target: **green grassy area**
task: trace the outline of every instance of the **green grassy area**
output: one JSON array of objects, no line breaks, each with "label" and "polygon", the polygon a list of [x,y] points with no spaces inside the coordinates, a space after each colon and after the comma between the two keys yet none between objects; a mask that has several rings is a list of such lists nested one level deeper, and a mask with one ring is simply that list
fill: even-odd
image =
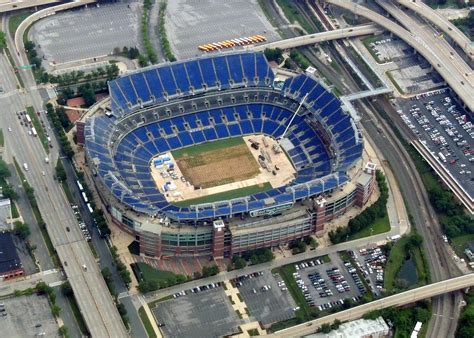
[{"label": "green grassy area", "polygon": [[152,309],[157,306],[158,303],[163,302],[168,300],[173,299],[172,295],[171,295],[164,297],[152,302],[148,303],[150,309]]},{"label": "green grassy area", "polygon": [[[406,235],[393,244],[385,268],[384,283],[384,287],[388,292],[392,292],[396,290],[395,282],[399,272],[405,262],[408,255],[405,247],[409,239]],[[413,248],[413,256],[416,266],[418,280],[416,284],[410,287],[411,288],[424,285],[429,282],[429,276],[427,263],[423,256],[423,249],[417,248]]]},{"label": "green grassy area", "polygon": [[301,15],[299,11],[294,5],[294,1],[292,0],[277,0],[278,5],[281,7],[284,13],[288,20],[292,23],[298,22],[303,29],[306,30],[307,34],[315,33],[315,31],[307,20]]},{"label": "green grassy area", "polygon": [[49,143],[47,139],[47,137],[43,128],[41,124],[40,120],[33,107],[29,106],[26,109],[26,110],[32,121],[32,123],[45,150],[48,155],[49,153]]},{"label": "green grassy area", "polygon": [[11,201],[11,208],[12,218],[18,218],[20,216],[19,213],[17,206],[15,202],[16,201]]},{"label": "green grassy area", "polygon": [[4,129],[0,128],[0,147],[4,147],[4,139],[3,130]]},{"label": "green grassy area", "polygon": [[296,270],[293,264],[287,265],[272,270],[272,274],[276,272],[280,274],[286,285],[292,297],[300,308],[296,313],[297,317],[304,318],[310,318],[311,309],[308,304],[301,290],[298,286],[294,277],[293,278],[293,274]]},{"label": "green grassy area", "polygon": [[204,203],[210,203],[218,201],[227,200],[246,196],[258,193],[259,192],[270,190],[272,187],[270,183],[266,182],[266,183],[258,185],[254,185],[242,188],[227,191],[207,196],[192,199],[184,201],[173,202],[173,204],[181,207]]},{"label": "green grassy area", "polygon": [[386,72],[386,74],[389,79],[395,87],[400,94],[405,94],[405,93],[395,79],[391,71]]},{"label": "green grassy area", "polygon": [[390,231],[391,228],[388,216],[388,214],[387,213],[384,217],[380,218],[377,219],[374,223],[372,227],[363,228],[358,232],[350,236],[349,235],[349,240],[353,240],[366,237],[383,233]]},{"label": "green grassy area", "polygon": [[10,34],[13,38],[18,27],[21,23],[23,21],[29,16],[33,14],[28,11],[24,12],[20,12],[14,15],[10,16],[8,23],[8,28]]},{"label": "green grassy area", "polygon": [[139,262],[135,264],[135,265],[141,274],[141,277],[146,281],[154,280],[156,281],[165,280],[171,277],[174,277],[175,275],[173,272],[161,270],[155,268],[145,263]]},{"label": "green grassy area", "polygon": [[458,256],[458,257],[462,258],[466,258],[464,253],[464,249],[467,247],[467,243],[474,240],[474,234],[465,234],[467,235],[463,235],[456,237],[452,238],[450,241],[451,246]]},{"label": "green grassy area", "polygon": [[429,0],[425,2],[433,9],[442,8],[461,8],[465,7],[460,4],[460,1],[456,0],[448,0],[444,1],[444,3],[439,4],[437,0]]},{"label": "green grassy area", "polygon": [[67,181],[61,181],[61,184],[67,198],[70,204],[71,203],[75,203],[74,198],[70,189]]},{"label": "green grassy area", "polygon": [[[16,69],[15,64],[15,63],[9,49],[7,48],[5,48],[5,52],[11,66]],[[15,73],[15,75],[19,84],[19,85],[22,89],[24,86],[23,80],[22,79],[18,70],[16,70]],[[18,85],[17,86],[18,88]]]},{"label": "green grassy area", "polygon": [[384,61],[380,59],[378,55],[377,55],[372,47],[370,47],[370,44],[375,42],[381,39],[381,37],[379,36],[370,36],[363,39],[362,40],[363,43],[372,56],[376,61],[376,62],[380,64],[385,62]]},{"label": "green grassy area", "polygon": [[382,84],[380,80],[369,65],[366,62],[359,54],[355,49],[351,47],[348,50],[351,55],[354,59],[360,69],[371,83],[375,86],[377,87],[382,86]]},{"label": "green grassy area", "polygon": [[207,142],[202,144],[186,147],[178,150],[172,151],[172,155],[176,161],[177,160],[185,156],[195,156],[202,153],[230,147],[238,145],[245,144],[244,138],[240,137],[233,137],[235,138],[221,139],[217,141]]},{"label": "green grassy area", "polygon": [[462,18],[453,20],[450,21],[458,28],[472,41],[474,40],[474,28],[471,26],[470,28],[468,21],[469,20],[466,16],[466,18]]},{"label": "green grassy area", "polygon": [[138,312],[141,320],[149,338],[156,338],[157,336],[149,319],[149,318],[146,313],[144,307],[143,309],[143,306],[139,308]]}]

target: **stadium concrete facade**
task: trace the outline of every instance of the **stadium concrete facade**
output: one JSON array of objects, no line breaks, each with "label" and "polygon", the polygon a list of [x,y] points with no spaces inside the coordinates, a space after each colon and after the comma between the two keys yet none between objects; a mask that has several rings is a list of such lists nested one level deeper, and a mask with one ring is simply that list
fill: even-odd
[{"label": "stadium concrete facade", "polygon": [[[355,121],[341,106],[341,102],[321,83],[309,75],[301,74],[282,81],[275,76],[263,54],[246,52],[217,55],[148,67],[122,76],[109,83],[110,98],[104,109],[100,109],[83,125],[86,158],[102,202],[107,208],[115,224],[139,240],[141,254],[155,257],[168,256],[211,255],[215,257],[227,257],[252,249],[279,246],[310,235],[324,233],[324,224],[354,207],[363,208],[375,187],[374,166],[362,163],[363,139]],[[153,180],[150,171],[151,162],[157,155],[208,142],[249,135],[264,135],[277,141],[280,148],[266,151],[284,151],[296,171],[294,179],[285,186],[275,187],[246,196],[209,202],[170,203],[166,198],[167,191]]]}]

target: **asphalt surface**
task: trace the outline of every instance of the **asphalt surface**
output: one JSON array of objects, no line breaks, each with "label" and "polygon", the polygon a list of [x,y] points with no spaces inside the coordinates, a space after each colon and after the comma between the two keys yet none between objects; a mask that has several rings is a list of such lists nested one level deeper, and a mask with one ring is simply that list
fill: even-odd
[{"label": "asphalt surface", "polygon": [[134,47],[141,41],[139,34],[140,17],[141,11],[138,1],[129,3],[102,4],[98,9],[95,5],[89,5],[89,7],[71,11],[61,12],[43,19],[33,24],[28,34],[30,40],[34,41],[39,46],[37,50],[40,57],[44,57],[43,67],[49,68],[48,63],[62,63],[111,54],[115,48]]},{"label": "asphalt surface", "polygon": [[[255,35],[265,35],[268,41],[275,41],[278,37],[271,25],[266,18],[256,0],[205,0],[197,1],[176,0],[168,2],[165,20],[167,35],[173,50],[179,60],[202,55],[202,51],[198,50],[199,45]],[[229,48],[222,51],[232,50]]]},{"label": "asphalt surface", "polygon": [[[52,241],[61,260],[85,320],[92,335],[102,337],[125,337],[127,334],[93,256],[78,227],[73,213],[59,184],[53,179],[54,169],[51,164],[46,164],[44,159],[46,155],[44,150],[37,138],[32,138],[27,135],[25,130],[20,128],[18,120],[15,113],[29,105],[33,106],[35,110],[43,110],[43,101],[36,88],[37,88],[31,72],[24,70],[21,74],[29,95],[18,95],[14,93],[4,98],[1,106],[8,107],[0,116],[2,124],[14,126],[19,131],[12,140],[10,135],[6,134],[6,143],[15,144],[10,150],[19,163],[28,163],[29,171],[25,172],[28,181],[35,191],[37,201]],[[57,158],[57,143],[53,141],[54,147],[52,152],[49,156],[53,164]],[[14,82],[12,70],[1,73],[3,79],[10,77],[9,82]],[[17,59],[13,42],[9,37],[8,43],[14,59]],[[22,52],[21,59],[21,64],[25,64],[26,56]],[[44,170],[45,176],[41,175]]]}]

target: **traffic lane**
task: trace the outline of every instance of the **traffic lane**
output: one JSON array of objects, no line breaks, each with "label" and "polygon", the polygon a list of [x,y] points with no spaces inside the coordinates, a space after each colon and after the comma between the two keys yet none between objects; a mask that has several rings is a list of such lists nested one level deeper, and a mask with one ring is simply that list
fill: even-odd
[{"label": "traffic lane", "polygon": [[81,337],[82,335],[79,329],[78,324],[74,316],[69,302],[67,298],[63,294],[60,286],[53,288],[56,296],[56,302],[61,309],[61,313],[60,316],[63,321],[64,325],[68,328],[68,333],[70,337]]},{"label": "traffic lane", "polygon": [[[137,338],[147,338],[148,336],[144,328],[141,320],[138,314],[138,309],[134,307],[134,303],[131,298],[132,297],[127,296],[127,297],[120,298],[120,302],[124,305],[127,311],[127,315],[129,318],[132,333],[132,337]],[[154,320],[153,318],[150,320]]]}]

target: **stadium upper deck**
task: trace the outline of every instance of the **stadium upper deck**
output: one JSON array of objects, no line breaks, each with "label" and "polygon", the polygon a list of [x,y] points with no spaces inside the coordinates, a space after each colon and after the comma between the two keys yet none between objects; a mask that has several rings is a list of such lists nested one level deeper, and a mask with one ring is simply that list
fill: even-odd
[{"label": "stadium upper deck", "polygon": [[[196,221],[234,215],[277,205],[284,205],[340,187],[348,181],[346,170],[361,156],[363,145],[359,131],[349,115],[342,110],[340,101],[324,87],[308,75],[300,75],[287,80],[281,85],[275,85],[275,78],[263,54],[257,53],[240,53],[219,55],[181,62],[154,66],[123,76],[109,83],[112,117],[100,116],[88,120],[85,131],[87,151],[93,170],[104,184],[119,201],[136,211],[151,215],[165,215],[176,221]],[[152,179],[148,162],[159,153],[219,139],[250,134],[264,134],[277,139],[283,138],[280,143],[288,155],[297,171],[297,178],[287,186],[232,200],[182,207],[168,203]],[[283,134],[291,120],[291,124],[287,132]]]}]

